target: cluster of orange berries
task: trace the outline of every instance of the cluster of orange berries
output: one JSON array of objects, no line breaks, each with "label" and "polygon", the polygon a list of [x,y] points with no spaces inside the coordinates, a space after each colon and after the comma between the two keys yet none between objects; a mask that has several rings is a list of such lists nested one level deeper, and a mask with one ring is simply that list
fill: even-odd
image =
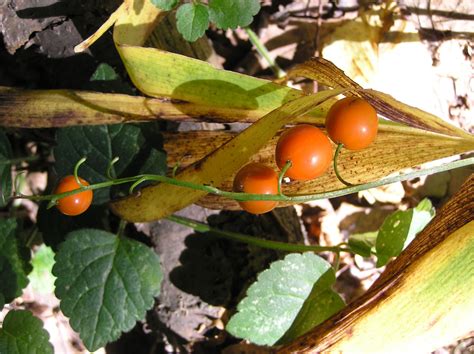
[{"label": "cluster of orange berries", "polygon": [[[304,181],[313,179],[325,173],[331,163],[333,157],[332,146],[327,136],[315,126],[303,124],[289,129],[282,134],[277,144],[275,154],[276,162],[281,171],[290,160],[291,165],[287,170],[285,176],[298,181]],[[341,143],[350,150],[360,150],[370,145],[377,136],[378,121],[375,109],[363,99],[351,97],[340,100],[332,106],[327,115],[325,125],[330,138],[337,144]],[[239,170],[234,179],[233,187],[234,191],[255,194],[277,194],[279,183],[277,174],[272,168],[260,163],[250,163]],[[86,190],[58,200],[57,207],[61,213],[70,216],[80,215],[88,209],[92,202],[93,196],[92,190]],[[261,214],[272,210],[277,205],[277,201],[243,201],[239,203],[245,211],[255,214]],[[83,179],[78,177],[80,184],[72,174],[63,178],[59,183],[54,192],[56,194],[72,191],[90,184]]]},{"label": "cluster of orange berries", "polygon": [[[326,172],[333,159],[333,147],[328,137],[317,127],[307,124],[301,124],[286,130],[279,139],[275,151],[276,164],[281,171],[289,161],[291,165],[284,175],[295,181],[307,181],[320,176]],[[337,144],[341,144],[349,150],[360,150],[369,146],[376,138],[378,127],[378,120],[376,111],[367,101],[356,97],[347,97],[336,102],[330,109],[325,121],[327,132],[332,141]],[[265,194],[274,195],[278,193],[278,174],[270,167],[261,163],[250,163],[241,168],[234,178],[233,191],[255,194]],[[240,206],[246,211],[253,214],[262,214],[270,211],[276,207],[278,201],[241,201]]]}]

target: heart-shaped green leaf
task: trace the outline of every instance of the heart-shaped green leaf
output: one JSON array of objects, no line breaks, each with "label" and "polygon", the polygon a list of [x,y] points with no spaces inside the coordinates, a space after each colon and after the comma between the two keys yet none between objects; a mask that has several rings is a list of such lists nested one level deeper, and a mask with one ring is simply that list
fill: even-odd
[{"label": "heart-shaped green leaf", "polygon": [[158,257],[151,249],[136,241],[116,236],[105,231],[90,229],[82,229],[69,234],[65,242],[61,244],[55,258],[56,262],[52,273],[57,277],[56,284],[56,295],[61,301],[61,308],[65,315],[69,317],[72,328],[79,332],[81,338],[88,349],[92,351],[97,349],[109,342],[117,339],[121,333],[130,330],[138,320],[144,320],[145,312],[153,306],[154,299],[159,293],[162,274]]},{"label": "heart-shaped green leaf", "polygon": [[207,6],[197,3],[188,3],[188,4],[181,5],[176,14],[177,26],[178,31],[182,34],[185,39],[191,42],[195,41],[199,38],[203,36],[209,25],[209,14]]},{"label": "heart-shaped green leaf", "polygon": [[285,259],[272,263],[269,269],[261,273],[255,283],[251,285],[247,292],[247,296],[238,304],[238,312],[230,320],[226,328],[228,332],[237,337],[244,338],[258,345],[272,345],[281,340],[286,341],[304,333],[342,308],[344,304],[341,298],[330,287],[335,280],[334,271],[328,263],[320,257],[312,253],[290,254]]}]

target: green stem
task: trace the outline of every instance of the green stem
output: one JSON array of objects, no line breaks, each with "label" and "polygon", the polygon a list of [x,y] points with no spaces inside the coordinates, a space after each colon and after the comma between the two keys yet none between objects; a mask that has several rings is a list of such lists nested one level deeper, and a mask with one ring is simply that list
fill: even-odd
[{"label": "green stem", "polygon": [[338,178],[339,181],[347,186],[353,186],[355,185],[343,179],[339,173],[337,164],[337,160],[341,149],[342,149],[344,145],[341,143],[340,142],[337,146],[334,156],[333,161],[334,170],[337,178]]},{"label": "green stem", "polygon": [[31,155],[33,156],[27,156],[18,158],[14,158],[0,161],[0,166],[5,165],[15,165],[19,164],[23,162],[34,162],[39,160],[41,158],[40,157],[36,155]]},{"label": "green stem", "polygon": [[62,193],[58,194],[42,195],[34,195],[30,196],[24,195],[17,195],[12,197],[12,199],[28,199],[34,201],[43,201],[56,200],[82,192],[88,190],[93,190],[110,187],[116,185],[134,182],[141,176],[136,176],[107,181],[94,184],[88,186],[84,186],[77,189]]},{"label": "green stem", "polygon": [[117,235],[118,237],[122,237],[124,233],[125,228],[128,223],[126,220],[122,219],[121,219],[119,223],[118,229],[117,231]]},{"label": "green stem", "polygon": [[292,163],[290,160],[288,160],[283,168],[280,172],[280,173],[278,177],[278,194],[281,196],[283,196],[281,189],[282,182],[285,175],[289,168],[291,167]]},{"label": "green stem", "polygon": [[109,180],[116,178],[115,174],[113,170],[114,165],[119,161],[119,157],[116,157],[112,159],[112,160],[109,164],[107,168],[106,175]]},{"label": "green stem", "polygon": [[411,179],[474,164],[474,157],[466,159],[454,161],[443,165],[394,176],[363,184],[360,184],[327,192],[304,195],[280,195],[258,194],[250,194],[238,192],[230,192],[219,189],[215,187],[193,183],[159,175],[149,175],[147,174],[107,181],[87,186],[71,191],[55,195],[31,196],[18,195],[12,198],[20,198],[29,199],[34,201],[55,200],[87,190],[92,190],[109,187],[116,185],[140,181],[155,181],[206,192],[238,201],[275,201],[297,203],[302,203],[315,200],[339,197],[350,194],[384,185]]},{"label": "green stem", "polygon": [[84,163],[85,163],[86,159],[87,158],[83,157],[77,162],[74,168],[74,177],[76,182],[79,186],[83,187],[83,185],[80,180],[78,174],[78,170],[80,166]]},{"label": "green stem", "polygon": [[180,162],[178,160],[174,166],[172,170],[171,176],[174,178],[175,178],[177,171],[180,166]]},{"label": "green stem", "polygon": [[286,74],[273,59],[270,55],[267,49],[253,30],[246,26],[244,29],[248,36],[250,41],[255,47],[259,54],[268,62],[269,66],[278,78],[281,78],[287,75]]},{"label": "green stem", "polygon": [[255,237],[233,232],[220,230],[213,228],[206,224],[198,222],[197,221],[176,215],[172,215],[167,217],[168,220],[191,228],[198,232],[203,233],[207,232],[213,235],[235,241],[240,242],[259,247],[281,251],[290,252],[305,252],[309,251],[314,252],[350,252],[350,249],[346,248],[341,248],[337,246],[311,246],[267,240],[262,238]]}]

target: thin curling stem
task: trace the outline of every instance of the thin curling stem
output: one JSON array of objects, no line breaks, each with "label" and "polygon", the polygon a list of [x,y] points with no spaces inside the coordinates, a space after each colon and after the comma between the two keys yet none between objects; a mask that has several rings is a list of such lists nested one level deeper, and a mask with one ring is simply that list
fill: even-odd
[{"label": "thin curling stem", "polygon": [[87,158],[83,157],[77,162],[74,168],[74,177],[76,181],[77,184],[82,187],[84,186],[80,180],[80,178],[78,176],[78,170],[80,166],[84,163],[85,163],[86,159]]},{"label": "thin curling stem", "polygon": [[109,180],[116,178],[116,176],[112,175],[113,170],[113,166],[119,161],[119,157],[115,157],[109,164],[107,168],[106,175]]},{"label": "thin curling stem", "polygon": [[106,181],[87,186],[83,186],[75,190],[59,194],[45,195],[35,195],[29,196],[21,195],[13,196],[12,199],[27,199],[35,201],[54,201],[87,190],[94,190],[132,182],[134,188],[139,184],[145,181],[149,181],[160,182],[206,192],[238,201],[275,201],[297,203],[301,203],[321,199],[332,198],[350,194],[384,185],[432,174],[474,164],[474,157],[466,159],[460,160],[447,163],[443,165],[415,171],[408,173],[397,175],[366,183],[320,193],[301,195],[254,194],[238,192],[230,192],[211,186],[198,184],[160,175],[150,175],[146,174]]},{"label": "thin curling stem", "polygon": [[288,160],[283,168],[280,172],[279,176],[278,177],[278,194],[281,196],[283,196],[281,189],[282,182],[285,175],[288,170],[292,165],[292,164],[291,160]]},{"label": "thin curling stem", "polygon": [[343,179],[339,173],[337,163],[337,159],[339,155],[340,151],[343,147],[344,145],[341,143],[340,142],[337,146],[336,150],[334,155],[333,162],[334,169],[336,176],[340,182],[349,187],[353,186],[355,185]]}]

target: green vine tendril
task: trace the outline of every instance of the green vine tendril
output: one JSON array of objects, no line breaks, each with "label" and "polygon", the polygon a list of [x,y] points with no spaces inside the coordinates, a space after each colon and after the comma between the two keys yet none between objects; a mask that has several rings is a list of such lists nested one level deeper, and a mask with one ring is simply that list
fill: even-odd
[{"label": "green vine tendril", "polygon": [[339,155],[341,150],[344,146],[341,142],[337,146],[334,156],[333,161],[333,165],[336,177],[337,177],[340,182],[347,186],[353,186],[355,185],[351,183],[346,181],[347,180],[343,179],[339,172],[337,164],[337,159]]},{"label": "green vine tendril", "polygon": [[[112,179],[87,186],[82,186],[75,190],[58,194],[25,196],[27,195],[16,195],[11,198],[18,199],[27,199],[35,201],[43,201],[47,200],[55,202],[59,199],[65,197],[87,190],[94,190],[128,183],[132,183],[130,190],[131,194],[142,183],[146,181],[160,182],[191,189],[198,190],[239,201],[274,201],[296,203],[302,203],[315,200],[337,197],[384,185],[432,174],[474,164],[474,157],[455,161],[440,166],[418,170],[408,173],[396,175],[371,182],[325,192],[305,195],[291,195],[277,194],[273,195],[265,194],[253,194],[238,192],[230,192],[211,186],[198,184],[161,175],[143,174],[130,177]],[[80,159],[74,170],[76,177],[80,165],[84,163],[84,159]]]}]

